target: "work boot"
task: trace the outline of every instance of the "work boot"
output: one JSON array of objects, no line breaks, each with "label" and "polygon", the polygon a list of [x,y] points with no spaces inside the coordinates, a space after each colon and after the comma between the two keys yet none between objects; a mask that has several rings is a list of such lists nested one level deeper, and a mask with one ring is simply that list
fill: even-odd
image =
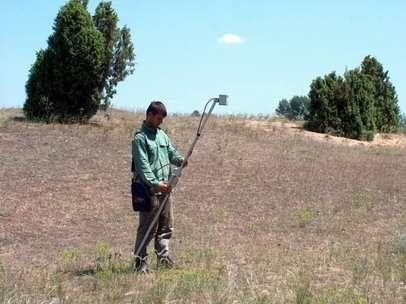
[{"label": "work boot", "polygon": [[148,266],[147,260],[147,256],[143,257],[137,256],[135,256],[133,262],[133,270],[138,273],[142,274],[146,274],[150,273],[150,270]]},{"label": "work boot", "polygon": [[160,269],[158,268],[164,269],[168,269],[177,268],[175,264],[169,256],[167,255],[164,256],[160,255],[157,254],[157,268]]}]

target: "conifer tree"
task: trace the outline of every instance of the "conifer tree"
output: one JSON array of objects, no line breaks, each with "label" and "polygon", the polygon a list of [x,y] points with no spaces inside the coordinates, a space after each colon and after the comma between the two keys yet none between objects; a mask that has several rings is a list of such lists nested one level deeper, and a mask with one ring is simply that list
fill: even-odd
[{"label": "conifer tree", "polygon": [[93,19],[87,10],[88,0],[70,0],[59,11],[53,25],[53,32],[49,38],[47,48],[37,53],[36,60],[30,70],[26,86],[27,99],[24,105],[24,111],[28,119],[36,119],[48,121],[55,120],[63,122],[80,121],[85,122],[99,109],[102,98],[104,107],[111,105],[110,100],[115,93],[116,85],[134,71],[134,50],[131,40],[130,30],[125,26],[121,29],[117,27],[118,16],[111,7],[111,2],[100,2]]},{"label": "conifer tree", "polygon": [[384,71],[382,64],[375,58],[371,56],[366,56],[361,65],[361,72],[366,75],[370,76],[374,86],[374,101],[376,118],[375,121],[377,129],[381,132],[388,132],[396,130],[399,126],[399,120],[400,110],[398,104],[397,95],[394,87],[390,80],[388,71]]},{"label": "conifer tree", "polygon": [[94,22],[97,28],[103,35],[105,39],[105,57],[103,67],[103,84],[101,89],[102,99],[101,108],[106,109],[111,106],[111,100],[116,92],[115,88],[119,82],[124,80],[126,77],[134,72],[134,47],[131,38],[130,29],[126,26],[120,29],[117,25],[119,19],[117,14],[112,7],[111,1],[106,2],[104,1],[97,6],[95,14],[93,17]]}]

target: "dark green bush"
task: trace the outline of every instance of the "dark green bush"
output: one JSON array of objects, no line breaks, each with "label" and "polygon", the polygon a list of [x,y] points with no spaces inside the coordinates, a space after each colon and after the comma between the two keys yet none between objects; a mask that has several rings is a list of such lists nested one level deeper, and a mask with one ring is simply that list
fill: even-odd
[{"label": "dark green bush", "polygon": [[341,120],[345,109],[345,105],[343,102],[346,93],[342,77],[338,76],[333,72],[327,75],[323,78],[319,77],[314,80],[313,81],[310,87],[309,98],[310,96],[309,112],[305,126],[309,130],[322,133],[331,133],[337,135],[342,135],[342,124]]},{"label": "dark green bush", "polygon": [[305,126],[308,130],[324,133],[329,133],[350,138],[364,140],[373,140],[377,130],[382,132],[393,131],[397,129],[399,124],[399,110],[395,90],[389,79],[387,72],[383,72],[383,68],[375,58],[368,56],[364,59],[360,69],[355,69],[347,71],[344,75],[344,77],[338,76],[334,72],[324,76],[324,78],[318,77],[311,83],[309,95],[310,99],[309,112]]}]

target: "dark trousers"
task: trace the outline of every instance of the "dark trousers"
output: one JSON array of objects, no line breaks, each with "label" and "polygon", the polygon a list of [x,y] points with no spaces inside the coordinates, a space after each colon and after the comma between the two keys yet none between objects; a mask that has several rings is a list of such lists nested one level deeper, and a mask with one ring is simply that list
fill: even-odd
[{"label": "dark trousers", "polygon": [[[161,257],[169,256],[169,241],[172,235],[172,230],[173,218],[170,198],[169,197],[158,219],[146,240],[144,245],[140,252],[139,256],[143,258],[147,255],[147,247],[153,238],[155,239],[154,245],[156,254]],[[151,205],[152,207],[150,211],[139,212],[139,222],[134,249],[134,255],[141,244],[141,243],[160,206],[163,201],[165,196],[151,196]]]}]

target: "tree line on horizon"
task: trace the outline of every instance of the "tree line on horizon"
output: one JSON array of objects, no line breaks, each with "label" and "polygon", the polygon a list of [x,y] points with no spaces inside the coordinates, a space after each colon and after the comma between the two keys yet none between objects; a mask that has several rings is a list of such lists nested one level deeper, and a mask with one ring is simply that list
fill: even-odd
[{"label": "tree line on horizon", "polygon": [[120,29],[117,25],[119,18],[112,6],[110,1],[102,1],[98,5],[93,16],[87,11],[88,0],[69,0],[59,11],[53,25],[53,33],[48,39],[48,47],[37,52],[35,62],[31,67],[26,85],[27,98],[23,108],[26,118],[32,120],[68,122],[77,121],[85,122],[96,113],[99,108],[106,109],[111,106],[111,100],[116,91],[116,87],[118,83],[134,72],[134,48],[131,38],[130,30],[126,25]]},{"label": "tree line on horizon", "polygon": [[277,115],[294,120],[306,120],[304,126],[307,130],[362,140],[372,140],[377,132],[395,132],[404,123],[405,117],[400,112],[396,91],[390,80],[388,71],[385,71],[381,63],[375,58],[369,55],[363,59],[360,67],[345,72],[343,76],[337,75],[334,71],[322,77],[318,77],[311,82],[309,96],[294,96],[291,100],[281,99],[276,110]]}]

